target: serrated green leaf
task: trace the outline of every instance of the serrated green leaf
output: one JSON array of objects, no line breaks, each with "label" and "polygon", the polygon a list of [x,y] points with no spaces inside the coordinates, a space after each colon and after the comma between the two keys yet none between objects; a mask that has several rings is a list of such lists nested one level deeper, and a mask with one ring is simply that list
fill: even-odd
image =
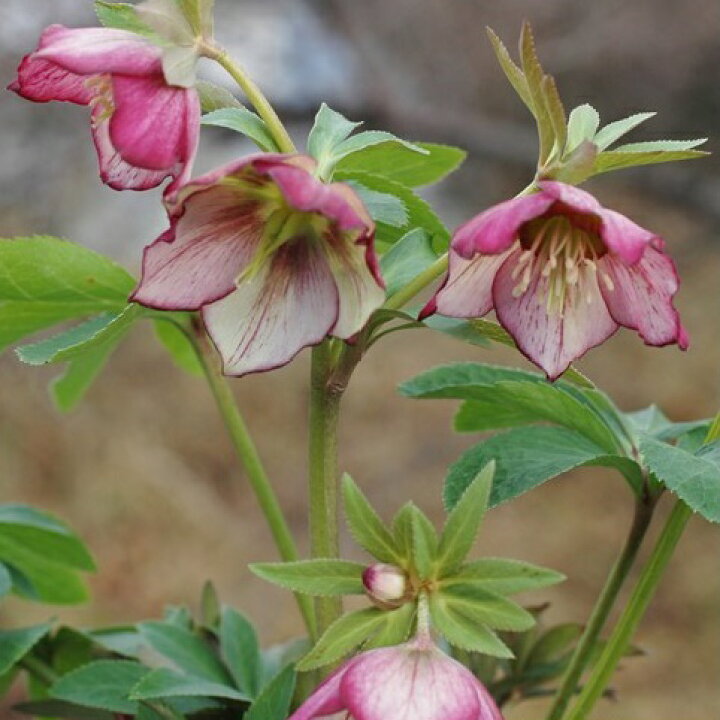
[{"label": "serrated green leaf", "polygon": [[137,709],[137,703],[128,699],[132,688],[149,672],[149,668],[135,662],[120,660],[99,660],[84,666],[60,678],[50,689],[51,697],[84,706],[135,716]]},{"label": "serrated green leaf", "polygon": [[222,610],[219,634],[220,640],[220,653],[226,666],[232,675],[238,688],[252,698],[256,697],[260,689],[262,681],[262,662],[257,635],[250,621],[243,615],[234,609],[226,607]]},{"label": "serrated green leaf", "polygon": [[653,152],[657,151],[666,152],[684,151],[693,149],[707,142],[707,138],[689,140],[667,140],[649,141],[626,144],[616,147],[614,150],[618,152]]},{"label": "serrated green leaf", "polygon": [[331,624],[310,652],[297,663],[297,670],[305,672],[334,662],[342,657],[360,645],[376,631],[384,625],[386,612],[377,608],[367,608],[345,614]]},{"label": "serrated green leaf", "polygon": [[487,26],[486,30],[494,51],[502,69],[511,84],[523,102],[532,113],[533,111],[533,102],[524,73],[512,60],[505,46],[500,39],[492,29]]},{"label": "serrated green leaf", "polygon": [[133,625],[104,628],[90,631],[81,631],[94,643],[116,654],[128,657],[136,657],[145,646],[145,642],[140,634]]},{"label": "serrated green leaf", "polygon": [[292,665],[287,665],[279,674],[274,677],[261,693],[244,716],[242,720],[284,720],[288,715],[295,687],[296,673]]},{"label": "serrated green leaf", "polygon": [[410,500],[400,508],[393,518],[392,523],[392,535],[394,542],[403,561],[407,560],[408,562],[400,562],[401,566],[407,568],[409,561],[413,559],[413,537],[412,518],[414,505]]},{"label": "serrated green leaf", "polygon": [[328,596],[352,594],[363,594],[362,574],[366,566],[354,562],[331,559],[315,559],[283,563],[254,563],[249,566],[250,570],[259,577],[267,581],[294,591],[317,596]]},{"label": "serrated green leaf", "polygon": [[223,685],[233,685],[230,676],[208,644],[207,644],[191,631],[175,625],[159,621],[149,621],[138,624],[138,629],[141,634],[148,644],[182,670],[196,677]]},{"label": "serrated green leaf", "polygon": [[96,570],[95,564],[89,552],[80,539],[54,517],[25,505],[9,504],[11,505],[0,505],[0,536],[24,548],[41,556],[46,560],[71,568],[88,571]]},{"label": "serrated green leaf", "polygon": [[568,155],[577,148],[585,141],[592,142],[599,127],[600,119],[597,110],[588,104],[584,104],[575,108],[571,111],[568,119],[567,140],[565,148],[565,154]]},{"label": "serrated green leaf", "polygon": [[419,187],[437,183],[458,168],[465,160],[467,153],[460,148],[432,143],[416,143],[411,147],[419,148],[422,152],[408,148],[397,142],[369,146],[361,151],[345,157],[336,165],[336,172],[351,175],[357,172],[379,175],[408,187]]},{"label": "serrated green leaf", "polygon": [[51,629],[51,624],[47,623],[25,628],[0,631],[0,676],[9,672],[13,666],[29,653],[32,649]]},{"label": "serrated green leaf", "polygon": [[130,700],[141,701],[181,697],[207,697],[228,699],[240,702],[251,702],[249,697],[229,686],[181,674],[168,668],[159,668],[145,675],[132,689],[129,696]]},{"label": "serrated green leaf", "polygon": [[336,167],[338,162],[345,158],[362,152],[372,147],[376,147],[382,145],[397,145],[409,152],[424,155],[430,155],[429,151],[420,146],[401,139],[388,132],[382,131],[365,131],[352,136],[336,145],[332,153],[332,161],[333,167]]},{"label": "serrated green leaf", "polygon": [[135,284],[133,278],[123,269],[105,257],[69,242],[48,237],[0,239],[0,350],[30,334],[64,321],[105,312],[119,313],[127,306],[127,298]]},{"label": "serrated green leaf", "polygon": [[381,267],[383,278],[385,280],[387,296],[391,296],[429,267],[437,260],[437,255],[432,248],[432,239],[429,234],[422,229],[417,229],[409,232],[395,243],[381,258]]},{"label": "serrated green leaf", "polygon": [[544,72],[538,58],[531,27],[529,23],[525,22],[522,28],[520,42],[520,52],[522,68],[531,100],[531,108],[537,124],[540,145],[539,164],[543,165],[549,157],[555,141],[553,125],[547,106],[543,86]]},{"label": "serrated green leaf", "polygon": [[392,194],[374,191],[353,180],[345,181],[357,194],[370,215],[375,222],[382,223],[396,228],[405,226],[408,222],[408,215],[406,207],[401,199]]},{"label": "serrated green leaf", "polygon": [[707,419],[694,421],[678,422],[673,422],[654,404],[641,410],[622,414],[638,432],[647,434],[664,441],[674,440],[687,433],[702,430],[707,431],[711,421]]},{"label": "serrated green leaf", "polygon": [[570,154],[561,164],[558,170],[552,173],[553,179],[569,184],[580,184],[592,176],[595,171],[595,165],[598,154],[597,148],[592,141],[583,140]]},{"label": "serrated green leaf", "polygon": [[491,508],[508,501],[569,470],[598,463],[608,456],[607,452],[576,432],[561,427],[530,426],[516,428],[490,438],[467,451],[449,470],[445,483],[444,500],[447,507],[454,507],[464,491],[480,469],[491,460],[495,460],[496,468],[490,504]]},{"label": "serrated green leaf", "polygon": [[506,404],[497,394],[492,394],[481,400],[479,399],[468,400],[462,403],[454,419],[454,431],[461,433],[472,433],[509,428],[533,424],[536,420],[533,415],[529,414],[525,408]]},{"label": "serrated green leaf", "polygon": [[242,104],[230,91],[223,87],[207,81],[197,81],[195,87],[200,99],[202,112],[208,114],[221,109],[230,108],[243,108]]},{"label": "serrated green leaf", "polygon": [[371,190],[378,192],[395,196],[402,202],[406,210],[408,219],[406,224],[400,227],[377,221],[376,238],[381,247],[392,245],[398,241],[413,229],[422,228],[432,236],[436,247],[441,246],[445,248],[449,242],[449,232],[427,202],[421,198],[406,186],[382,176],[368,173],[355,171],[351,173],[343,171],[335,173],[335,179],[341,181],[353,181]]},{"label": "serrated green leaf", "polygon": [[184,332],[176,323],[157,319],[154,324],[157,338],[169,353],[176,366],[194,376],[201,378],[204,374],[204,370],[192,343]]},{"label": "serrated green leaf", "polygon": [[594,167],[594,175],[616,170],[644,165],[695,159],[706,157],[709,153],[697,150],[675,151],[626,152],[615,150],[601,152],[596,159]]},{"label": "serrated green leaf", "polygon": [[330,108],[323,102],[315,117],[314,123],[308,136],[307,147],[308,153],[316,159],[321,167],[333,154],[337,146],[350,136],[353,131],[360,126],[363,122],[352,122],[339,113]]},{"label": "serrated green leaf", "polygon": [[[643,463],[665,486],[689,505],[693,510],[712,522],[720,522],[720,465],[714,455],[693,454],[681,448],[657,440],[649,436],[641,436],[640,441],[641,458]],[[702,447],[698,453],[704,452]]]},{"label": "serrated green leaf", "polygon": [[455,318],[451,318],[436,314],[428,317],[422,320],[422,325],[432,330],[440,332],[453,338],[479,347],[489,347],[491,343],[488,337],[473,321]]},{"label": "serrated green leaf", "polygon": [[62,720],[116,720],[116,716],[111,712],[97,709],[84,707],[76,704],[63,701],[50,699],[25,702],[16,704],[13,709],[30,716],[41,718],[58,718]]},{"label": "serrated green leaf", "polygon": [[490,656],[509,659],[514,657],[513,653],[491,629],[461,612],[456,604],[449,602],[438,593],[432,593],[430,597],[430,612],[433,624],[451,645],[462,649],[485,654]]},{"label": "serrated green leaf", "polygon": [[108,2],[104,0],[95,0],[95,11],[99,21],[103,26],[132,32],[149,38],[159,43],[163,42],[158,34],[151,28],[139,19],[135,6],[128,3]]},{"label": "serrated green leaf", "polygon": [[600,129],[592,140],[599,150],[602,151],[606,149],[620,138],[642,123],[656,115],[656,112],[642,112],[630,116],[617,121],[612,122]]},{"label": "serrated green leaf", "polygon": [[553,627],[543,633],[534,645],[528,657],[528,666],[556,661],[568,653],[583,633],[583,626],[576,623],[565,623]]},{"label": "serrated green leaf", "polygon": [[415,567],[421,580],[428,579],[432,576],[437,558],[439,539],[436,531],[428,517],[413,504],[411,510],[412,550]]},{"label": "serrated green leaf", "polygon": [[443,581],[443,586],[456,583],[461,583],[476,586],[480,589],[500,595],[508,595],[549,586],[561,582],[566,579],[564,575],[558,572],[524,562],[495,558],[484,558],[464,565],[454,574]]},{"label": "serrated green leaf", "polygon": [[505,631],[524,632],[535,626],[536,621],[532,614],[514,602],[500,595],[486,591],[481,590],[471,583],[454,583],[443,588],[438,594],[442,601],[451,606],[460,613],[471,619],[492,629]]},{"label": "serrated green leaf", "polygon": [[357,543],[369,553],[382,562],[395,563],[402,560],[392,535],[350,476],[345,474],[342,480],[342,487],[345,515],[350,532]]},{"label": "serrated green leaf", "polygon": [[261,150],[268,152],[279,152],[276,142],[264,122],[258,115],[243,107],[231,107],[216,110],[204,115],[201,121],[203,125],[221,127],[241,133],[256,143]]},{"label": "serrated green leaf", "polygon": [[381,647],[398,645],[406,641],[410,635],[412,628],[416,612],[416,604],[411,602],[403,605],[398,609],[385,612],[385,623],[377,633],[373,635],[363,647],[366,650]]},{"label": "serrated green leaf", "polygon": [[566,145],[568,132],[567,120],[565,110],[554,79],[552,76],[547,75],[542,78],[541,86],[549,118],[552,125],[555,143],[554,147],[558,154],[561,155]]},{"label": "serrated green leaf", "polygon": [[441,577],[453,574],[459,567],[473,546],[485,513],[492,488],[495,465],[494,461],[489,461],[477,474],[450,512],[440,537],[437,553],[437,565]]}]

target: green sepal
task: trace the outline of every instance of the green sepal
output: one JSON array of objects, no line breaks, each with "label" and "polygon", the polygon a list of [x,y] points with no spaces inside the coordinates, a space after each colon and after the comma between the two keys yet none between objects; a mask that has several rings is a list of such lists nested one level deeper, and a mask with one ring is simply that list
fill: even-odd
[{"label": "green sepal", "polygon": [[464,612],[464,606],[453,602],[439,593],[432,593],[429,598],[429,606],[433,625],[445,638],[452,645],[464,650],[478,652],[494,657],[509,659],[514,657],[512,650],[488,627]]},{"label": "green sepal", "polygon": [[372,507],[359,488],[348,474],[344,474],[342,481],[342,489],[345,515],[350,532],[357,543],[369,553],[382,562],[393,563],[402,562],[403,558],[399,552],[397,544],[393,536]]},{"label": "green sepal", "polygon": [[387,621],[388,612],[377,608],[367,608],[347,613],[331,624],[310,652],[297,663],[296,670],[305,672],[334,662],[346,655],[365,641],[384,626]]},{"label": "green sepal", "polygon": [[453,574],[442,581],[442,586],[460,583],[500,595],[508,595],[549,586],[562,582],[567,578],[561,573],[535,565],[519,561],[496,558],[484,558],[466,564]]},{"label": "green sepal", "polygon": [[481,469],[450,512],[440,537],[437,552],[437,568],[440,577],[451,575],[459,568],[472,547],[474,543],[488,505],[495,471],[495,463],[491,461]]},{"label": "green sepal", "polygon": [[253,563],[249,567],[254,574],[267,581],[293,591],[316,596],[330,596],[354,594],[363,594],[362,574],[366,566],[353,562],[335,559],[315,559],[282,563]]}]

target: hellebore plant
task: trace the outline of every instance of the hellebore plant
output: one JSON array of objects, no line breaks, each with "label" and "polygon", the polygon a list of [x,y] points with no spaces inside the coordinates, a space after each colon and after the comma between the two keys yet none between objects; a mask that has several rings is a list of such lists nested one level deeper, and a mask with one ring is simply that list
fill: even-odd
[{"label": "hellebore plant", "polygon": [[[501,709],[542,696],[549,699],[548,720],[585,720],[606,693],[620,659],[636,652],[631,641],[692,512],[720,523],[720,419],[674,423],[656,407],[625,413],[571,364],[622,326],[635,329],[648,345],[689,344],[673,302],[679,278],[660,238],[576,187],[589,177],[625,167],[701,157],[700,140],[614,144],[652,114],[642,113],[601,126],[597,111],[585,104],[566,113],[554,80],[540,67],[529,26],[522,28],[519,66],[491,30],[490,39],[501,67],[537,123],[540,157],[527,189],[464,223],[453,235],[413,189],[440,181],[465,159],[461,149],[429,143],[410,143],[384,131],[365,131],[323,103],[301,152],[264,94],[213,37],[213,0],[151,0],[135,5],[97,1],[101,29],[46,28],[37,50],[22,60],[12,90],[32,101],[64,100],[91,107],[92,128],[104,182],[118,189],[149,189],[172,177],[162,196],[170,227],[145,249],[139,281],[110,260],[70,242],[41,236],[0,241],[0,350],[67,321],[81,322],[16,349],[28,364],[67,363],[66,372],[51,385],[58,408],[69,411],[82,399],[114,350],[139,320],[149,320],[177,366],[206,379],[282,561],[253,563],[252,573],[295,594],[307,637],[261,652],[253,625],[238,611],[220,604],[211,582],[204,586],[200,616],[172,607],[163,619],[92,631],[42,625],[0,631],[0,689],[5,691],[20,672],[31,678],[31,697],[19,709],[34,716],[192,720],[206,716],[252,720],[308,720],[341,714],[356,720],[502,720]],[[515,347],[545,374],[475,362],[440,366],[402,384],[405,397],[460,399],[457,430],[493,434],[469,449],[448,471],[443,492],[447,518],[441,531],[410,501],[386,524],[349,475],[340,482],[337,433],[341,400],[357,365],[386,335],[411,328],[443,332],[479,347],[498,342]],[[563,574],[524,562],[497,558],[469,559],[486,512],[571,469],[590,466],[616,470],[626,483],[634,502],[633,525],[586,624],[542,625],[546,605],[524,606],[509,597],[560,583]],[[302,560],[289,524],[226,377],[278,368],[310,345],[308,490],[310,557]],[[25,506],[0,506],[0,594],[67,604],[87,596],[79,574],[95,567],[81,541],[58,520]],[[201,126],[228,127],[254,141],[260,151],[192,179]],[[664,492],[678,497],[614,628],[604,637]],[[255,111],[245,108],[227,90],[196,79],[196,64],[202,56],[224,67]],[[363,564],[339,557],[339,494],[351,536],[370,557]],[[419,314],[406,307],[443,275],[443,282]],[[343,613],[345,595],[363,597],[365,606]],[[562,518],[549,518],[553,532],[563,532]],[[500,324],[480,319],[493,309]]]}]

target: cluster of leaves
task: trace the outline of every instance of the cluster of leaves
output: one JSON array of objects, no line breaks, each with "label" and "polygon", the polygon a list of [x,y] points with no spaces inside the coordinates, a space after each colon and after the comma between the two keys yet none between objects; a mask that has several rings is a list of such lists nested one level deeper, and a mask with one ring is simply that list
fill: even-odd
[{"label": "cluster of leaves", "polygon": [[720,522],[720,443],[703,444],[710,421],[673,423],[654,406],[639,412],[622,413],[605,394],[593,387],[564,380],[550,384],[541,374],[485,364],[459,363],[435,368],[400,385],[400,393],[411,398],[449,398],[463,401],[455,418],[455,429],[460,432],[479,433],[502,430],[471,448],[450,468],[445,482],[444,497],[447,508],[454,507],[481,468],[491,461],[496,462],[496,475],[490,505],[494,506],[512,499],[569,470],[591,466],[611,467],[619,471],[638,496],[657,495],[666,487],[711,522]]},{"label": "cluster of leaves", "polygon": [[[372,607],[346,613],[328,628],[312,649],[298,664],[298,670],[308,670],[331,663],[361,646],[365,649],[401,643],[411,635],[417,609],[417,598],[421,593],[427,596],[433,627],[454,647],[509,659],[514,654],[497,635],[496,630],[522,632],[535,625],[533,616],[507,597],[513,594],[554,584],[564,579],[559,573],[522,562],[493,558],[466,562],[466,557],[472,548],[486,510],[491,491],[494,466],[490,463],[478,473],[449,514],[442,532],[438,534],[429,519],[411,502],[402,507],[388,528],[354,482],[346,475],[343,481],[344,508],[349,528],[356,542],[378,561],[400,567],[406,574],[413,594],[406,604],[392,610]],[[260,577],[296,592],[321,596],[363,594],[362,565],[340,560],[321,559],[288,563],[255,564],[250,567]]]},{"label": "cluster of leaves", "polygon": [[294,690],[296,677],[292,662],[307,649],[302,641],[264,651],[260,650],[254,628],[242,614],[229,607],[220,607],[212,587],[207,585],[204,594],[202,622],[196,624],[186,608],[170,608],[162,620],[142,622],[136,625],[87,631],[64,627],[54,630],[50,623],[19,629],[0,632],[0,686],[5,690],[20,672],[27,672],[29,701],[17,706],[20,711],[37,716],[93,720],[110,720],[119,714],[150,720],[206,715],[241,717],[251,720],[270,720],[287,716]]},{"label": "cluster of leaves", "polygon": [[[563,676],[569,665],[577,644],[584,630],[584,626],[577,623],[565,623],[549,626],[542,620],[549,604],[528,609],[537,620],[533,628],[523,633],[500,633],[502,640],[513,650],[514,658],[495,658],[477,653],[461,653],[458,657],[486,686],[500,707],[511,701],[515,702],[553,696],[557,690],[556,684]],[[590,657],[589,668],[593,666],[605,647],[605,641],[597,640]],[[626,656],[638,656],[644,654],[639,648],[632,646],[627,651]],[[610,688],[605,694],[614,694]]]},{"label": "cluster of leaves", "polygon": [[544,72],[537,55],[530,25],[526,23],[523,28],[520,41],[520,65],[515,64],[504,45],[494,32],[488,29],[490,39],[501,66],[511,84],[536,121],[539,138],[538,178],[551,178],[574,184],[580,183],[594,175],[620,169],[650,164],[698,158],[708,154],[695,149],[707,139],[683,140],[662,140],[624,144],[611,148],[616,141],[656,113],[639,113],[608,124],[601,128],[599,114],[592,106],[585,104],[573,109],[568,118],[553,77]]},{"label": "cluster of leaves", "polygon": [[66,371],[51,384],[52,396],[61,410],[68,411],[76,406],[117,347],[139,320],[148,319],[154,322],[158,337],[180,367],[197,374],[202,372],[189,337],[190,318],[188,314],[150,311],[127,301],[137,282],[128,272],[108,258],[76,244],[50,237],[0,239],[0,352],[22,340],[39,332],[72,322],[79,323],[48,338],[18,348],[17,353],[22,361],[32,365],[67,363]]}]

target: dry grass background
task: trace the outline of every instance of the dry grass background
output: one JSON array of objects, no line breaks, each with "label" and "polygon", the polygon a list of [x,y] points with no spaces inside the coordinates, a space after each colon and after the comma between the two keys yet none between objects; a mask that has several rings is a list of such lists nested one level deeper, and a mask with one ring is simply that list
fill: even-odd
[{"label": "dry grass background", "polygon": [[[78,411],[63,418],[51,406],[44,386],[55,371],[21,368],[10,353],[0,358],[0,500],[29,502],[63,516],[87,540],[98,560],[99,572],[92,578],[93,602],[81,608],[51,610],[62,621],[88,624],[130,622],[158,615],[167,602],[196,606],[202,583],[211,577],[225,602],[243,608],[259,625],[264,642],[283,641],[301,629],[291,597],[264,585],[245,568],[249,561],[276,557],[204,383],[171,367],[147,327],[134,332]],[[716,164],[703,171],[681,169],[679,176],[651,169],[596,185],[603,201],[662,233],[677,260],[684,283],[678,302],[694,342],[689,352],[649,349],[626,330],[595,351],[581,365],[625,410],[656,402],[675,420],[713,414],[720,400],[719,261]],[[690,119],[689,133],[705,128],[717,101],[716,79],[694,73],[711,47],[704,13],[715,6],[694,0],[695,15],[668,2],[639,2],[623,12],[634,17],[604,30],[615,38],[609,64],[601,51],[606,35],[593,33],[591,10],[579,31],[552,22],[571,3],[554,0],[538,8],[526,1],[474,11],[477,28],[445,46],[435,65],[395,104],[384,98],[384,78],[374,86],[365,78],[375,112],[410,137],[419,136],[426,118],[403,115],[403,107],[417,107],[443,79],[451,81],[451,54],[483,42],[481,23],[494,21],[514,32],[521,14],[537,15],[548,36],[544,43],[559,61],[565,58],[565,82],[580,99],[578,78],[591,71],[584,65],[572,74],[572,61],[593,47],[592,77],[606,75],[621,98],[632,95],[634,81],[645,100],[624,110],[667,106],[656,126],[666,127],[680,115]],[[422,331],[393,336],[373,350],[355,376],[343,406],[341,461],[387,516],[410,496],[440,522],[440,488],[445,469],[475,438],[454,435],[450,429],[454,402],[416,402],[395,395],[396,384],[438,363],[465,359],[517,364],[517,356],[501,348],[486,352]],[[617,680],[620,704],[605,703],[596,713],[598,720],[711,720],[720,707],[720,533],[701,519],[694,518],[637,638],[647,656],[628,662]],[[565,571],[568,583],[526,599],[552,601],[552,619],[583,621],[630,523],[630,500],[621,482],[609,470],[577,471],[491,513],[477,551],[529,560]],[[0,110],[12,119],[2,146],[17,155],[18,136],[28,143],[28,118],[46,118],[31,139],[58,188],[31,204],[6,167],[2,233],[54,231],[136,262],[138,227],[156,199],[120,196],[94,188],[92,158],[86,146],[85,127],[71,146],[57,145],[62,134],[73,131],[65,108],[19,108],[3,98]],[[301,538],[306,534],[304,425],[307,410],[307,352],[286,370],[233,382],[242,406],[292,524]],[[329,3],[337,28],[368,43],[368,18],[377,16],[375,47],[367,52],[386,52],[393,71],[406,77],[419,46],[428,63],[428,26],[436,37],[452,23],[440,24],[439,3],[422,0],[426,20],[402,25],[409,3],[369,3],[364,13],[358,4]],[[502,154],[481,154],[450,183],[450,193],[437,197],[453,222],[520,186],[515,172],[500,171]],[[452,79],[463,94],[452,113],[466,119],[437,140],[460,143],[471,134],[478,93],[456,76]],[[482,96],[501,121],[505,91],[486,51],[472,61],[495,80]],[[48,610],[11,601],[0,607],[0,621],[6,626],[46,617]],[[692,115],[684,105],[673,115],[673,102],[692,84],[704,80],[708,91]],[[507,715],[512,720],[541,717],[542,704],[527,704]],[[682,60],[666,68],[651,66],[649,55],[673,52]],[[653,9],[663,7],[673,31],[662,36]],[[620,57],[637,70],[635,81],[627,80],[617,67]],[[469,8],[448,17],[467,27]],[[651,176],[669,180],[659,189],[645,187]],[[612,86],[597,90],[597,101],[610,97]],[[346,553],[362,557],[345,537]],[[232,151],[227,144],[211,148],[214,154]],[[3,67],[10,73],[11,53],[3,55]],[[383,21],[388,12],[400,19],[394,25]],[[130,245],[119,246],[123,234],[133,236]],[[559,50],[551,33],[566,38]],[[643,27],[643,44],[631,39]],[[512,141],[504,153],[512,164]]]}]

